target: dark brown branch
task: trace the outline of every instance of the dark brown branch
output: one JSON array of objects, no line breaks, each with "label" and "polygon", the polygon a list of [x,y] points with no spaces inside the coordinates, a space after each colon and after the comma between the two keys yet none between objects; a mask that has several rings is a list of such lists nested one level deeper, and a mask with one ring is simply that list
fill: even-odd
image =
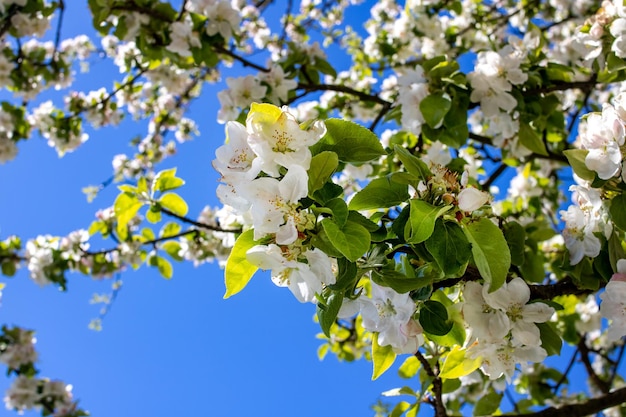
[{"label": "dark brown branch", "polygon": [[[443,382],[439,376],[439,369],[438,362],[435,366],[435,369],[431,366],[427,359],[418,351],[415,354],[416,358],[418,359],[427,375],[433,378],[432,386],[433,385],[432,390],[435,396],[433,405],[435,409],[435,417],[447,417],[447,412],[444,405],[442,397],[443,387]],[[426,389],[423,386],[422,389]]]},{"label": "dark brown branch", "polygon": [[220,45],[212,45],[213,49],[217,52],[228,56],[241,63],[245,67],[250,67],[262,72],[266,72],[266,73],[270,71],[270,69],[262,66],[251,61]]},{"label": "dark brown branch", "polygon": [[390,109],[391,107],[391,103],[387,103],[389,104],[384,104],[374,121],[371,124],[369,128],[370,131],[374,131],[377,126]]},{"label": "dark brown branch", "polygon": [[600,378],[593,368],[589,355],[590,351],[586,343],[586,335],[581,335],[578,345],[578,348],[580,352],[581,360],[590,378],[593,383],[598,389],[604,393],[608,393],[610,390],[610,384],[606,381]]},{"label": "dark brown branch", "polygon": [[578,288],[569,277],[553,284],[539,285],[530,285],[530,300],[537,300],[541,299],[545,300],[549,300],[559,295],[582,295],[594,293],[594,290]]},{"label": "dark brown branch", "polygon": [[308,92],[319,91],[332,91],[339,92],[355,96],[363,101],[374,102],[383,105],[391,106],[393,103],[383,99],[376,95],[365,93],[361,91],[343,85],[325,84],[309,84],[299,83],[297,87],[298,89],[302,89]]},{"label": "dark brown branch", "polygon": [[481,185],[484,190],[489,190],[489,188],[499,177],[508,167],[505,163],[500,163],[496,170],[494,170],[488,179],[484,181]]},{"label": "dark brown branch", "polygon": [[552,407],[545,409],[535,413],[519,414],[505,414],[502,416],[531,417],[581,417],[595,414],[603,410],[620,405],[626,402],[626,387],[624,387],[599,397],[593,398],[583,403],[569,404],[558,408]]},{"label": "dark brown branch", "polygon": [[579,89],[585,92],[589,91],[593,89],[597,83],[597,75],[595,74],[588,80],[584,81],[562,82],[555,82],[548,86],[525,90],[523,93],[525,95],[535,95],[548,93],[556,91],[564,91],[572,89]]},{"label": "dark brown branch", "polygon": [[159,210],[163,213],[171,217],[173,217],[185,223],[193,225],[197,227],[212,231],[222,232],[229,233],[240,233],[243,231],[240,229],[224,229],[218,226],[214,226],[199,222],[172,212],[162,206]]}]

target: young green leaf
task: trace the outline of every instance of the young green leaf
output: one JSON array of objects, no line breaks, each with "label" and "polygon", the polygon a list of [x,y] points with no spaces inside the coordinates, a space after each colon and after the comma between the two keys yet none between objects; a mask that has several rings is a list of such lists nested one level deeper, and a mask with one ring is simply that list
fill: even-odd
[{"label": "young green leaf", "polygon": [[423,242],[431,236],[434,230],[436,220],[451,208],[451,206],[435,206],[425,201],[417,199],[410,199],[410,216],[409,221],[405,227],[404,234],[405,240],[409,243],[415,244]]},{"label": "young green leaf", "polygon": [[225,280],[226,292],[224,296],[225,299],[243,290],[254,274],[259,268],[252,264],[247,260],[246,253],[248,250],[257,245],[257,243],[254,239],[254,231],[250,229],[239,236],[234,245],[225,267]]},{"label": "young green leaf", "polygon": [[455,345],[445,359],[440,372],[439,376],[444,379],[453,379],[462,377],[468,375],[480,367],[482,363],[482,358],[469,359],[466,355],[466,350],[457,345]]},{"label": "young green leaf", "polygon": [[188,213],[188,208],[187,204],[184,199],[177,194],[173,193],[165,193],[158,201],[162,207],[180,216],[184,216]]},{"label": "young green leaf", "polygon": [[415,156],[410,153],[409,151],[402,147],[394,144],[394,153],[402,163],[405,170],[414,176],[419,180],[425,180],[431,176],[432,174],[427,164]]},{"label": "young green leaf", "polygon": [[372,336],[372,355],[373,369],[372,380],[375,380],[379,377],[388,369],[392,366],[396,358],[396,354],[393,350],[391,345],[383,346],[378,345],[378,333],[374,333]]}]

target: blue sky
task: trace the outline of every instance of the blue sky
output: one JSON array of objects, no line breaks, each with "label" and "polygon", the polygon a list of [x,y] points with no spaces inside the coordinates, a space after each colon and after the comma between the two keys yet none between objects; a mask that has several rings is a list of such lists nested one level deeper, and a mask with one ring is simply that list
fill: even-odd
[{"label": "blue sky", "polygon": [[[41,288],[31,281],[24,267],[13,279],[1,279],[6,285],[0,310],[1,322],[36,330],[40,375],[60,379],[74,386],[74,395],[93,416],[263,416],[373,415],[370,409],[382,391],[407,384],[391,372],[372,383],[370,362],[341,363],[331,356],[320,362],[317,358],[319,326],[313,322],[315,306],[299,304],[287,289],[275,287],[266,274],[257,274],[244,292],[224,301],[223,271],[211,263],[195,268],[189,264],[176,264],[173,280],[165,280],[151,267],[122,273],[123,286],[99,333],[88,329],[89,320],[98,316],[99,306],[88,303],[94,293],[110,293],[111,280],[97,281],[75,273],[69,276],[68,292],[63,293],[52,287]],[[119,128],[90,132],[90,138],[82,147],[60,159],[46,141],[36,136],[27,142],[20,142],[18,159],[1,166],[0,239],[16,233],[25,240],[41,234],[65,235],[74,230],[88,227],[96,210],[112,204],[117,190],[110,186],[90,205],[80,188],[105,181],[112,173],[111,162],[113,155],[132,151],[127,142],[135,135],[145,135],[144,126],[126,122]],[[215,195],[217,176],[211,166],[215,148],[223,143],[223,127],[214,123],[217,107],[216,93],[222,87],[205,89],[206,97],[192,107],[189,116],[199,121],[202,136],[178,148],[180,153],[161,167],[178,166],[178,175],[188,180],[180,192],[190,205],[189,216],[196,216],[205,204],[218,205]],[[85,4],[68,3],[63,29],[64,37],[92,31]],[[80,76],[75,88],[87,91],[101,86],[92,81],[120,77],[110,64],[93,58],[91,74]],[[11,379],[0,377],[0,392],[6,391]],[[1,407],[0,415],[16,415]]]}]

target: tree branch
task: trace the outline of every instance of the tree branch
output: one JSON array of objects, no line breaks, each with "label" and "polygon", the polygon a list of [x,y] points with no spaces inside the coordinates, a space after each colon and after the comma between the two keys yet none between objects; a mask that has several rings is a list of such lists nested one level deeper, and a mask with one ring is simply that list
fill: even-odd
[{"label": "tree branch", "polygon": [[383,99],[376,95],[365,93],[349,87],[343,85],[325,84],[311,84],[299,83],[296,88],[305,90],[309,92],[318,91],[330,91],[341,92],[347,94],[352,95],[364,101],[373,102],[386,106],[390,107],[393,103]]},{"label": "tree branch", "polygon": [[583,403],[571,404],[565,405],[559,408],[551,407],[535,413],[517,414],[504,414],[501,416],[532,417],[581,417],[595,414],[608,408],[620,405],[626,402],[626,387],[624,387],[599,397],[593,398]]},{"label": "tree branch", "polygon": [[184,216],[179,215],[161,206],[160,211],[163,213],[171,217],[173,217],[185,223],[193,225],[197,227],[212,231],[222,232],[229,233],[240,233],[243,231],[240,229],[224,229],[218,226],[214,226],[199,222],[191,219]]}]

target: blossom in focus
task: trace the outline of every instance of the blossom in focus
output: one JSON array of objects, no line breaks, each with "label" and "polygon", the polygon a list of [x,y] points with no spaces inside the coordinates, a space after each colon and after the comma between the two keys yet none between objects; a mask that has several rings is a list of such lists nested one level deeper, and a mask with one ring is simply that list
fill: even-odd
[{"label": "blossom in focus", "polygon": [[458,204],[459,208],[464,211],[469,212],[475,211],[481,207],[486,204],[489,199],[489,194],[472,187],[464,188],[457,196]]},{"label": "blossom in focus", "polygon": [[308,147],[319,141],[326,132],[325,124],[316,120],[308,130],[303,130],[291,113],[272,105],[253,103],[246,121],[246,125],[249,136],[248,142],[253,151],[263,161],[262,170],[273,177],[278,176],[278,166],[282,166],[288,169],[296,165],[305,169],[309,168],[312,155]]},{"label": "blossom in focus", "polygon": [[412,318],[416,308],[415,303],[410,297],[408,293],[400,294],[390,288],[380,286],[371,281],[371,297],[363,296],[359,297],[360,310],[363,320],[363,326],[366,330],[378,333],[378,343],[382,346],[391,345],[395,353],[414,353],[423,342],[422,331],[418,323]]},{"label": "blossom in focus", "polygon": [[610,323],[607,334],[609,341],[616,341],[626,335],[626,259],[620,259],[617,263],[617,272],[613,274],[612,278],[606,286],[604,291],[600,296],[601,301],[600,308],[600,312],[602,316],[610,320]]},{"label": "blossom in focus", "polygon": [[[316,293],[321,294],[324,284],[333,284],[335,279],[330,258],[317,248],[300,254],[298,250],[291,251],[287,248],[282,248],[274,243],[269,245],[258,245],[247,251],[246,256],[249,262],[264,270],[271,270],[272,281],[277,285],[283,287],[288,287],[300,302],[314,302]],[[297,260],[301,255],[307,263]]]}]

